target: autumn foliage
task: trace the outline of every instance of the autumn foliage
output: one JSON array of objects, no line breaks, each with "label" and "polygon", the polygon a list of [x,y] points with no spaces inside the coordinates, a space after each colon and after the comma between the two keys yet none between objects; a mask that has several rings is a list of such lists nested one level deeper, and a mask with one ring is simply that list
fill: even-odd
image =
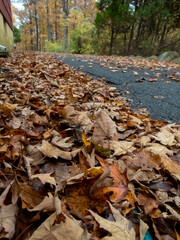
[{"label": "autumn foliage", "polygon": [[103,79],[95,80],[83,73],[76,71],[50,55],[35,53],[16,53],[7,59],[0,59],[0,92],[1,96],[0,109],[0,205],[0,236],[4,239],[28,239],[32,240],[43,239],[74,239],[92,239],[132,240],[137,239],[179,239],[180,205],[179,191],[180,171],[180,157],[179,153],[180,141],[180,125],[150,119],[145,111],[136,111],[130,108],[126,98],[121,97],[117,89],[105,83]]}]

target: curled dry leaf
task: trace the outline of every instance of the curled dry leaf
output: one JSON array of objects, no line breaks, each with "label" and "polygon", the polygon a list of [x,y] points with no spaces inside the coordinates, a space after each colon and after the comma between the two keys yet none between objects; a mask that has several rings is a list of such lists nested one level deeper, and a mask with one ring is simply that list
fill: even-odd
[{"label": "curled dry leaf", "polygon": [[92,141],[101,145],[105,148],[108,148],[109,146],[109,141],[112,140],[116,140],[117,138],[117,129],[116,125],[112,120],[108,114],[107,111],[103,110],[100,109],[95,115],[94,131],[93,132]]},{"label": "curled dry leaf", "polygon": [[151,138],[148,136],[143,136],[134,140],[135,145],[140,146],[142,148],[146,146],[147,144],[151,142]]},{"label": "curled dry leaf", "polygon": [[72,137],[67,137],[63,139],[60,137],[56,136],[52,139],[51,143],[54,145],[63,149],[67,149],[73,146],[73,143],[66,142]]},{"label": "curled dry leaf", "polygon": [[110,141],[110,149],[114,151],[114,152],[113,156],[117,156],[124,155],[124,154],[133,152],[133,151],[137,149],[134,147],[133,146],[133,142],[123,141]]},{"label": "curled dry leaf", "polygon": [[55,199],[52,194],[52,193],[49,192],[47,197],[46,195],[45,197],[41,203],[35,207],[31,209],[29,209],[27,210],[31,212],[34,211],[51,211],[51,212],[55,211]]},{"label": "curled dry leaf", "polygon": [[173,134],[169,132],[159,132],[154,135],[156,136],[152,136],[153,138],[160,142],[164,145],[168,146],[172,146],[176,144],[175,138],[174,134]]},{"label": "curled dry leaf", "polygon": [[56,185],[56,181],[55,181],[54,177],[51,176],[51,173],[46,173],[48,174],[36,174],[31,176],[31,179],[39,178],[39,180],[43,183],[41,184],[49,183],[53,185]]},{"label": "curled dry leaf", "polygon": [[148,229],[149,229],[149,226],[140,219],[140,240],[144,240],[146,234]]},{"label": "curled dry leaf", "polygon": [[0,211],[0,231],[2,231],[4,229],[6,233],[4,234],[3,238],[12,239],[14,235],[15,231],[16,221],[16,217],[18,213],[18,209],[17,205],[11,204],[7,205],[2,205]]},{"label": "curled dry leaf", "polygon": [[173,151],[171,150],[170,150],[164,146],[160,144],[156,143],[149,143],[145,149],[148,151],[149,151],[154,154],[158,154],[163,157],[171,156],[173,155]]},{"label": "curled dry leaf", "polygon": [[64,118],[70,122],[70,124],[75,125],[79,125],[83,126],[86,130],[87,133],[90,129],[91,129],[93,125],[91,121],[88,116],[87,112],[78,111],[74,109],[75,108],[70,105],[66,105],[63,110],[63,114]]},{"label": "curled dry leaf", "polygon": [[0,103],[0,110],[7,115],[8,115],[12,112],[17,108],[18,104],[11,104],[7,102],[5,103]]},{"label": "curled dry leaf", "polygon": [[100,228],[102,228],[109,232],[111,235],[112,236],[102,238],[102,239],[107,240],[119,240],[117,239],[126,240],[132,240],[128,229],[126,228],[124,228],[124,219],[122,219],[122,226],[120,222],[115,222],[109,221],[104,218],[103,218],[91,210],[88,211],[91,213],[91,214],[100,225]]},{"label": "curled dry leaf", "polygon": [[71,152],[67,152],[63,151],[58,148],[54,146],[48,142],[44,140],[43,139],[41,147],[39,147],[39,150],[46,156],[51,158],[55,158],[57,159],[58,157],[62,158],[66,160],[72,160],[78,153],[79,152],[82,150],[78,149]]}]

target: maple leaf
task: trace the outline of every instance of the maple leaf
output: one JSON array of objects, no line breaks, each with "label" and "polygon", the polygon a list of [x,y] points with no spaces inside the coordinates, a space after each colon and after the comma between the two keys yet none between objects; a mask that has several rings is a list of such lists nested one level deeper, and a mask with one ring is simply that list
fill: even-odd
[{"label": "maple leaf", "polygon": [[127,194],[128,190],[127,185],[128,187],[128,183],[127,179],[126,174],[122,174],[120,170],[113,164],[110,164],[106,161],[98,156],[96,156],[102,166],[102,167],[106,172],[109,168],[110,172],[110,177],[111,175],[114,181],[113,185],[108,187],[101,187],[96,189],[91,193],[95,196],[100,195],[109,195],[110,200],[114,202],[118,202],[124,198]]}]

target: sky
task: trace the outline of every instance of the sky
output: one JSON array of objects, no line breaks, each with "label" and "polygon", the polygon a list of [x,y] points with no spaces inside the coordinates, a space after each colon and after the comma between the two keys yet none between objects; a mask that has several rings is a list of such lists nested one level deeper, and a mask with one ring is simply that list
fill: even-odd
[{"label": "sky", "polygon": [[13,3],[11,4],[19,10],[22,10],[23,8],[23,4],[21,3]]}]

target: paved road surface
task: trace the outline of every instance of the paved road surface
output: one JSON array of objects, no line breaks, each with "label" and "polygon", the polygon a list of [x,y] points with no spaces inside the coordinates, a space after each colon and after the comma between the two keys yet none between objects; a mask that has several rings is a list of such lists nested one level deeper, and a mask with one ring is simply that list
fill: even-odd
[{"label": "paved road surface", "polygon": [[[168,76],[173,74],[174,71],[180,73],[180,69],[175,69],[168,71],[162,67],[157,71],[153,71],[148,69],[128,68],[127,72],[123,72],[121,66],[117,72],[112,72],[112,70],[107,67],[100,67],[100,65],[96,63],[96,59],[92,59],[89,63],[85,57],[80,57],[69,55],[65,55],[57,58],[71,66],[75,69],[86,73],[96,79],[99,78],[105,78],[106,82],[107,82],[113,85],[117,88],[123,91],[127,90],[131,93],[129,94],[124,93],[124,95],[132,100],[131,106],[135,108],[140,108],[145,107],[149,111],[152,118],[158,120],[163,120],[173,122],[180,122],[180,82],[175,81],[168,78]],[[143,78],[147,79],[147,74],[149,74],[148,78],[151,77],[158,79],[157,82],[153,82],[145,81],[139,82],[136,80]],[[159,77],[155,76],[156,74],[161,72],[161,75]],[[138,75],[134,76],[134,71],[138,73]]]}]

